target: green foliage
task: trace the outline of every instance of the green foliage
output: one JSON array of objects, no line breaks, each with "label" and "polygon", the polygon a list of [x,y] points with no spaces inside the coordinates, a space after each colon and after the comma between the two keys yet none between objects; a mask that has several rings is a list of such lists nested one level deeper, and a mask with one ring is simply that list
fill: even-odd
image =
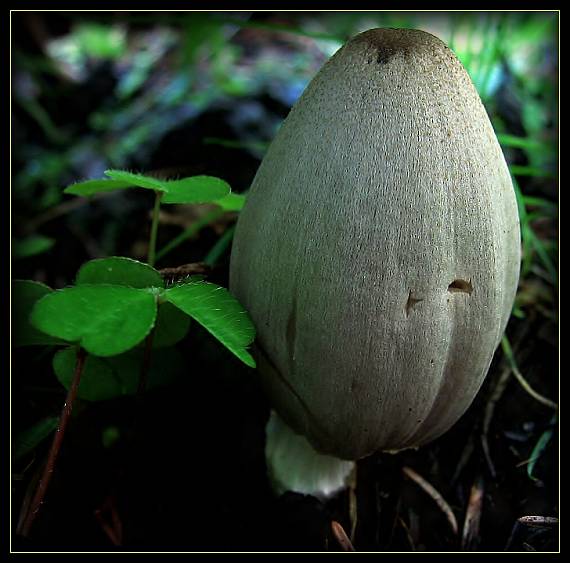
[{"label": "green foliage", "polygon": [[[119,355],[110,357],[99,357],[90,355],[86,359],[78,391],[78,397],[83,400],[94,402],[113,399],[136,394],[144,353],[143,349],[135,349]],[[153,351],[147,385],[147,390],[169,384],[184,373],[184,362],[180,353],[174,347]],[[66,389],[70,388],[75,368],[77,347],[70,347],[58,352],[53,359],[53,368],[59,381]]]},{"label": "green foliage", "polygon": [[99,180],[89,180],[73,184],[64,189],[64,193],[74,195],[86,197],[100,193],[105,193],[107,192],[121,190],[132,187],[132,183],[121,180],[105,179]]},{"label": "green foliage", "polygon": [[46,439],[57,427],[59,418],[55,417],[48,417],[41,420],[29,428],[17,434],[14,438],[14,442],[12,452],[12,461],[17,462],[36,449],[38,445]]},{"label": "green foliage", "polygon": [[[147,385],[147,389],[152,389],[172,383],[176,379],[183,376],[188,373],[188,367],[184,360],[183,355],[174,347],[165,347],[153,351],[151,358],[150,370]],[[143,360],[144,350],[137,348],[126,353],[109,359],[117,373],[123,384],[124,393],[128,395],[134,395],[137,391],[139,380],[139,376]]]},{"label": "green foliage", "polygon": [[222,21],[245,28],[261,29],[274,32],[285,33],[290,33],[302,37],[343,44],[345,38],[341,36],[328,33],[314,32],[297,27],[279,24],[240,20],[235,18],[225,17]]},{"label": "green foliage", "polygon": [[119,429],[115,426],[108,426],[103,430],[101,438],[102,443],[105,448],[109,448],[116,444],[120,440],[121,434]]},{"label": "green foliage", "polygon": [[534,469],[538,460],[539,460],[551,439],[553,432],[551,428],[542,434],[533,449],[530,460],[527,466],[527,473],[528,477],[534,480],[537,480],[534,474]]},{"label": "green foliage", "polygon": [[141,289],[149,287],[164,287],[164,283],[160,273],[149,265],[136,260],[124,257],[111,257],[92,260],[84,264],[80,269],[75,280],[77,285],[90,284],[106,284],[126,286]]},{"label": "green foliage", "polygon": [[[553,428],[551,427],[543,432],[536,443],[532,451],[527,468],[527,474],[529,478],[536,481],[537,480],[534,474],[534,470],[538,462],[553,436]],[[557,414],[554,414],[550,422],[552,426],[556,424],[557,420]]]},{"label": "green foliage", "polygon": [[[526,204],[529,200],[525,199],[522,193],[516,177],[512,175],[513,185],[517,199],[518,209],[521,227],[521,234],[523,249],[521,275],[524,278],[531,270],[536,255],[545,268],[549,277],[549,281],[553,284],[557,284],[557,272],[554,264],[553,259],[542,241],[536,234],[531,224],[531,218],[526,208]],[[536,205],[538,201],[530,199],[531,204]],[[542,204],[543,209],[546,206]],[[552,212],[552,206],[549,211]]]},{"label": "green foliage", "polygon": [[190,325],[190,318],[183,312],[172,304],[166,302],[159,305],[153,341],[153,348],[160,348],[174,345],[183,339],[188,332]]},{"label": "green foliage", "polygon": [[228,228],[222,236],[218,240],[215,244],[210,250],[204,259],[204,263],[211,266],[214,266],[230,245],[233,239],[234,234],[235,230],[235,225]]},{"label": "green foliage", "polygon": [[12,253],[15,258],[26,258],[41,254],[49,250],[55,244],[55,240],[51,238],[39,235],[33,235],[35,236],[30,236],[13,243],[12,248]]},{"label": "green foliage", "polygon": [[[191,279],[165,291],[163,280],[158,271],[146,264],[128,258],[112,257],[91,261],[83,265],[78,272],[76,286],[56,291],[35,282],[19,282],[17,287],[21,297],[19,301],[24,309],[23,318],[27,318],[31,312],[32,326],[19,327],[19,340],[23,342],[77,343],[93,356],[110,357],[125,353],[140,344],[154,328],[153,347],[157,349],[172,346],[184,338],[188,331],[192,316],[249,366],[254,366],[253,360],[245,348],[253,341],[255,330],[247,314],[226,289],[216,285]],[[99,391],[104,395],[116,393],[116,386],[109,374],[108,364],[91,359],[85,369],[100,371],[103,384]],[[62,379],[61,363],[69,356],[67,352],[58,354],[54,368],[59,368]]]},{"label": "green foliage", "polygon": [[122,56],[126,48],[124,35],[118,30],[107,25],[103,25],[95,23],[85,23],[78,26],[74,31],[74,36],[75,42],[79,51],[86,56],[101,59],[116,59]]},{"label": "green foliage", "polygon": [[548,214],[554,217],[558,216],[558,209],[557,205],[552,202],[540,197],[522,195],[522,201],[525,207],[532,207],[539,208]]},{"label": "green foliage", "polygon": [[555,175],[553,171],[551,171],[535,167],[518,165],[511,164],[509,168],[512,174],[518,176],[524,176],[542,178],[555,178]]},{"label": "green foliage", "polygon": [[[211,14],[202,12],[192,12],[185,14],[183,21],[182,44],[180,49],[181,59],[181,64],[186,66],[195,64],[198,57],[199,53],[203,48],[212,47],[219,35],[224,33],[221,28],[221,24],[211,17]],[[221,38],[223,41],[223,34]]]},{"label": "green foliage", "polygon": [[206,282],[181,285],[168,289],[163,293],[162,298],[171,303],[192,317],[203,326],[225,346],[247,365],[255,368],[255,361],[246,348],[252,343],[255,337],[255,330],[248,314],[234,297],[225,288]]},{"label": "green foliage", "polygon": [[213,202],[227,196],[231,190],[229,184],[221,179],[216,177],[204,175],[189,177],[177,180],[162,180],[152,177],[120,170],[108,170],[104,173],[111,179],[105,180],[89,180],[71,185],[64,190],[65,193],[86,197],[94,194],[136,187],[163,193],[161,202],[171,204],[191,204]]},{"label": "green foliage", "polygon": [[217,145],[227,148],[252,150],[264,154],[267,150],[270,143],[259,141],[237,141],[228,139],[213,137],[205,137],[202,142],[207,145]]},{"label": "green foliage", "polygon": [[[77,396],[81,399],[93,401],[107,400],[120,396],[122,392],[122,384],[107,360],[93,355],[88,355],[84,364]],[[60,382],[68,391],[73,379],[76,365],[77,347],[70,347],[57,352],[53,359],[53,369]]]},{"label": "green foliage", "polygon": [[104,174],[112,179],[112,180],[125,182],[128,186],[154,190],[157,191],[167,192],[166,181],[160,180],[152,177],[126,171],[122,170],[107,170]]},{"label": "green foliage", "polygon": [[64,343],[59,339],[48,335],[38,330],[30,324],[29,318],[33,308],[37,301],[48,294],[52,293],[52,289],[42,283],[28,280],[16,280],[12,282],[12,341],[15,346],[44,345],[56,345]]},{"label": "green foliage", "polygon": [[[147,264],[126,257],[109,257],[111,258],[96,259],[86,263],[79,270],[76,281],[76,285],[91,284],[105,284],[126,286],[139,289],[150,288],[164,288],[164,281],[159,272]],[[157,348],[173,345],[184,338],[189,329],[190,319],[178,309],[167,303],[159,305],[157,314],[153,339],[153,347]]]},{"label": "green foliage", "polygon": [[230,193],[230,186],[225,181],[215,177],[202,175],[171,181],[166,184],[167,192],[162,198],[161,202],[172,204],[178,203],[183,204],[190,204],[214,202]]},{"label": "green foliage", "polygon": [[145,338],[154,326],[157,312],[156,298],[151,291],[121,286],[107,285],[89,285],[85,284],[52,292],[38,301],[32,311],[31,319],[33,326],[51,336],[75,343],[79,343],[87,352],[99,356],[110,356],[120,354],[135,346]]},{"label": "green foliage", "polygon": [[501,145],[505,147],[511,147],[523,149],[539,149],[545,147],[550,148],[554,151],[554,147],[549,147],[548,144],[542,143],[535,139],[529,138],[524,138],[504,133],[498,133],[497,137]]},{"label": "green foliage", "polygon": [[214,203],[219,206],[222,210],[230,212],[241,211],[241,210],[245,204],[246,198],[246,194],[229,193],[229,194],[222,198],[215,201]]}]

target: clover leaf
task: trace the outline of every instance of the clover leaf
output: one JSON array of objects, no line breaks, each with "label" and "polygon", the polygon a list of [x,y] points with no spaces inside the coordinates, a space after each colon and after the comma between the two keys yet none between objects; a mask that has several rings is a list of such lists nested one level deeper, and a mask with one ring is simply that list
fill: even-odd
[{"label": "clover leaf", "polygon": [[113,285],[90,285],[86,284],[55,291],[39,300],[32,310],[31,319],[32,325],[39,330],[51,336],[71,342],[79,343],[87,352],[99,356],[110,356],[119,354],[133,348],[147,336],[154,326],[157,313],[156,296],[149,290]]},{"label": "clover leaf", "polygon": [[221,179],[216,177],[201,175],[166,182],[167,192],[162,196],[161,203],[172,204],[192,204],[213,202],[227,196],[230,192],[230,187],[228,183]]},{"label": "clover leaf", "polygon": [[12,341],[15,346],[44,345],[56,345],[65,343],[61,340],[48,335],[38,330],[30,324],[30,314],[36,302],[45,296],[53,292],[51,288],[44,284],[39,282],[28,280],[15,280],[12,284],[12,294],[13,300],[12,317],[13,321],[12,328]]},{"label": "clover leaf", "polygon": [[248,366],[255,367],[255,360],[247,350],[247,346],[252,343],[255,337],[255,329],[248,314],[238,301],[224,288],[208,282],[198,282],[179,285],[166,290],[161,294],[161,299],[168,301],[193,318],[203,326],[227,348]]},{"label": "clover leaf", "polygon": [[133,259],[122,257],[108,257],[110,258],[94,259],[84,264],[80,269],[75,280],[77,285],[90,284],[105,284],[122,285],[135,288],[158,287],[164,287],[164,282],[162,276],[158,271],[147,264]]}]

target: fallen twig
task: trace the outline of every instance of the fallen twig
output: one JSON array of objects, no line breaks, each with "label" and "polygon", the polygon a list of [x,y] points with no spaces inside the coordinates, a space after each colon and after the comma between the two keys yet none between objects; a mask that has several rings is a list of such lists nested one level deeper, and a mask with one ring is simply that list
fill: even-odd
[{"label": "fallen twig", "polygon": [[503,336],[502,341],[502,346],[505,357],[510,366],[514,376],[525,391],[538,402],[552,409],[557,410],[558,408],[557,404],[551,400],[545,397],[532,388],[528,382],[525,379],[519,370],[509,342],[506,336]]},{"label": "fallen twig", "polygon": [[[502,397],[510,379],[512,368],[512,362],[508,360],[506,353],[503,357],[503,364],[506,364],[501,372],[499,377],[487,402],[484,413],[480,438],[483,451],[491,477],[496,479],[496,470],[491,455],[488,440],[488,435],[495,409],[498,403]],[[513,349],[517,350],[525,338],[529,330],[527,324],[516,335],[516,339],[513,343],[513,348],[512,350],[509,345],[510,356],[514,362],[514,357]]]},{"label": "fallen twig", "polygon": [[212,266],[206,264],[201,262],[185,264],[180,266],[160,269],[159,272],[163,278],[173,282],[188,276],[200,274],[209,274],[212,270]]},{"label": "fallen twig", "polygon": [[416,549],[413,537],[411,532],[408,526],[402,518],[403,517],[399,516],[398,515],[397,520],[400,524],[404,530],[412,551],[416,552]]},{"label": "fallen twig", "polygon": [[[122,523],[115,505],[115,500],[113,496],[108,496],[99,509],[95,510],[94,514],[101,527],[110,540],[114,545],[119,546],[122,544]],[[108,514],[110,517],[110,523],[106,517]]]},{"label": "fallen twig", "polygon": [[526,526],[531,527],[535,527],[539,528],[546,527],[553,527],[558,526],[559,522],[558,518],[554,517],[542,516],[523,516],[518,518],[517,522]]},{"label": "fallen twig", "polygon": [[348,489],[349,511],[349,517],[351,526],[350,531],[350,538],[351,542],[354,542],[355,535],[358,518],[357,505],[356,489],[357,483],[357,466],[356,463],[353,469],[349,478]]},{"label": "fallen twig", "polygon": [[[558,518],[554,517],[538,516],[531,515],[533,516],[523,516],[518,518],[514,525],[504,550],[508,551],[514,541],[515,537],[519,536],[519,531],[521,527],[540,528],[550,528],[558,526]],[[522,545],[528,545],[527,543]]]},{"label": "fallen twig", "polygon": [[438,491],[428,482],[411,468],[405,466],[401,469],[407,477],[408,477],[421,487],[436,503],[445,515],[452,529],[454,534],[458,534],[458,525],[454,514],[449,505]]},{"label": "fallen twig", "polygon": [[65,432],[70,421],[73,405],[76,399],[82,373],[86,358],[86,352],[80,347],[77,352],[76,364],[72,381],[68,391],[60,419],[47,460],[34,495],[30,503],[29,509],[17,532],[25,537],[29,536],[31,528],[44,501],[45,496],[54,471],[57,459],[59,455]]},{"label": "fallen twig", "polygon": [[482,511],[483,500],[484,496],[484,482],[482,476],[478,476],[475,480],[472,486],[467,508],[463,529],[461,544],[462,550],[474,550],[479,540],[479,528]]},{"label": "fallen twig", "polygon": [[[121,545],[123,542],[123,524],[120,518],[115,505],[115,498],[111,495],[106,498],[101,507],[95,510],[95,517],[103,530],[113,545]],[[110,522],[106,519],[107,513],[110,517]]]},{"label": "fallen twig", "polygon": [[353,545],[341,524],[333,520],[331,523],[331,529],[335,538],[343,551],[352,552],[356,551]]}]

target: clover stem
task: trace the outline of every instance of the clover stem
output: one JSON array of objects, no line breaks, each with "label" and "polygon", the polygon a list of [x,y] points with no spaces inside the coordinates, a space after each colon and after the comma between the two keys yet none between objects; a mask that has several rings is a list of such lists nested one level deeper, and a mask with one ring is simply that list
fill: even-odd
[{"label": "clover stem", "polygon": [[148,263],[150,266],[154,266],[155,260],[157,235],[159,219],[160,205],[163,192],[159,191],[155,191],[155,201],[152,216],[152,220],[150,237],[148,255]]},{"label": "clover stem", "polygon": [[223,215],[224,211],[220,209],[216,209],[195,222],[189,228],[173,239],[161,249],[157,252],[156,259],[160,261],[161,259],[188,239],[195,235],[202,229]]},{"label": "clover stem", "polygon": [[46,463],[37,488],[19,533],[25,537],[29,535],[31,528],[42,505],[50,482],[61,447],[66,429],[70,420],[73,406],[76,398],[86,358],[86,351],[78,347],[75,369],[72,381],[68,391],[58,425]]}]

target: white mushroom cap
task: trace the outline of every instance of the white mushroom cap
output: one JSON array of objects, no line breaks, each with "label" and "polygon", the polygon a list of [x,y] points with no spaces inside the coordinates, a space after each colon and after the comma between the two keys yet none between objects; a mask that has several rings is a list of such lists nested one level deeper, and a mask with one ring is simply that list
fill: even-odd
[{"label": "white mushroom cap", "polygon": [[509,172],[486,111],[465,69],[451,51],[436,37],[418,30],[372,29],[353,38],[319,71],[285,121],[262,162],[237,225],[232,252],[230,288],[248,310],[257,328],[258,366],[262,382],[278,414],[319,451],[353,461],[379,450],[397,450],[427,443],[448,430],[468,408],[483,381],[510,314],[517,286],[520,260],[520,237],[517,207]]}]

